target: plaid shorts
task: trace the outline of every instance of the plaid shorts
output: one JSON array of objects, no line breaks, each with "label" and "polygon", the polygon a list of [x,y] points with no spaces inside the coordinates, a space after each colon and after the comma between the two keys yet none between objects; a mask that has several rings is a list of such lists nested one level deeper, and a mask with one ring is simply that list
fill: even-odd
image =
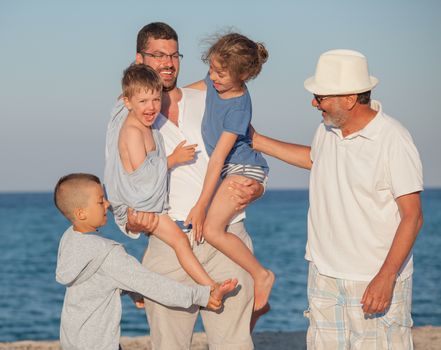
[{"label": "plaid shorts", "polygon": [[263,184],[265,184],[267,180],[267,176],[264,170],[261,166],[226,163],[223,167],[221,173],[221,178],[223,179],[229,175],[237,175],[242,176],[253,179]]},{"label": "plaid shorts", "polygon": [[321,275],[314,264],[310,262],[308,281],[308,294],[309,308],[305,313],[305,317],[309,318],[310,323],[307,334],[307,349],[339,349],[344,350],[349,349],[354,350],[413,349],[411,330],[412,324],[411,311],[412,285],[412,277],[402,280],[397,280],[395,286],[391,305],[385,314],[375,314],[370,317],[364,315],[360,301],[369,282],[352,281],[333,278]]}]

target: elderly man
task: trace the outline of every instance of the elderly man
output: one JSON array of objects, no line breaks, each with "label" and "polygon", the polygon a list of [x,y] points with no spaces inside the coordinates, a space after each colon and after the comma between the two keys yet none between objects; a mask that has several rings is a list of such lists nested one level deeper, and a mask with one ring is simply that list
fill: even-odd
[{"label": "elderly man", "polygon": [[305,88],[314,95],[312,105],[322,113],[323,123],[318,127],[311,147],[281,142],[255,133],[252,143],[256,149],[297,166],[310,169],[310,207],[308,215],[308,238],[305,257],[309,262],[308,293],[309,309],[305,314],[310,321],[307,337],[308,349],[412,349],[411,329],[412,247],[422,223],[420,192],[423,188],[421,162],[416,148],[408,131],[397,121],[384,113],[379,102],[370,99],[370,93],[379,81],[368,74],[367,60],[361,53],[350,50],[332,50],[321,55],[314,76],[304,81]]},{"label": "elderly man", "polygon": [[[157,71],[163,83],[162,107],[154,126],[158,129],[163,137],[166,151],[169,155],[178,145],[185,148],[184,143],[200,145],[195,160],[170,170],[169,205],[168,215],[181,226],[197,200],[202,188],[208,162],[208,157],[203,146],[201,131],[201,124],[205,106],[205,92],[186,88],[180,88],[176,86],[182,55],[179,50],[177,33],[166,23],[155,22],[145,26],[139,31],[137,40],[136,63],[148,65]],[[235,295],[225,301],[223,311],[219,313],[193,307],[188,309],[170,308],[147,299],[145,303],[150,329],[150,333],[154,349],[168,350],[181,349],[190,349],[194,325],[200,311],[210,349],[253,349],[253,344],[250,332],[250,320],[253,309],[253,281],[248,273],[208,243],[194,245],[193,252],[210,276],[217,281],[237,276],[240,285]],[[150,270],[184,283],[194,283],[181,266],[172,248],[154,236],[151,236],[142,263]],[[126,227],[119,227],[132,238],[136,238],[140,235],[134,232],[152,232],[157,224],[157,214],[138,212],[135,216],[129,208],[128,222]],[[242,185],[231,183],[232,195],[240,210],[263,193],[263,188],[257,181],[251,180]],[[251,240],[244,226],[244,213],[239,213],[228,226],[229,232],[235,233],[252,250]],[[120,113],[129,113],[126,109]]]}]

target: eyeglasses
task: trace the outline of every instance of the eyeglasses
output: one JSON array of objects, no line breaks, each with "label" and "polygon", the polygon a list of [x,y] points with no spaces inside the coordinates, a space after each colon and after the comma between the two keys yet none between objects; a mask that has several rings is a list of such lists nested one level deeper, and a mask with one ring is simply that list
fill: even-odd
[{"label": "eyeglasses", "polygon": [[322,101],[329,98],[333,97],[342,96],[340,95],[328,95],[322,96],[314,94],[314,96],[313,94],[315,100],[316,100],[318,104],[321,104]]},{"label": "eyeglasses", "polygon": [[140,52],[141,55],[144,56],[150,57],[156,60],[163,62],[168,60],[169,59],[177,61],[183,58],[183,55],[178,52],[176,52],[172,54],[166,54],[161,52],[155,53]]},{"label": "eyeglasses", "polygon": [[350,96],[346,94],[344,95],[319,95],[313,94],[314,98],[317,102],[319,105],[324,100],[333,97],[337,97]]}]

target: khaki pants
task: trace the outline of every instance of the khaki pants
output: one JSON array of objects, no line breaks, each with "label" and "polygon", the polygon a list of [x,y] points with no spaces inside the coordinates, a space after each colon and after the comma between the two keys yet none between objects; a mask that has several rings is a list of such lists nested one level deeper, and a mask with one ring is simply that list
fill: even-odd
[{"label": "khaki pants", "polygon": [[[207,272],[214,280],[219,282],[229,278],[238,278],[239,286],[235,294],[225,300],[223,312],[217,312],[209,311],[194,305],[188,309],[178,308],[169,308],[145,298],[146,309],[153,349],[158,350],[169,350],[190,349],[193,331],[198,314],[200,312],[207,336],[210,349],[218,350],[225,349],[241,349],[245,350],[254,349],[250,333],[250,320],[253,307],[253,298],[254,294],[252,278],[249,274],[206,242],[200,245],[195,244],[193,251]],[[152,271],[186,284],[194,283],[179,264],[175,252],[167,245],[155,237],[151,235],[148,247],[143,258],[143,265]],[[227,230],[235,234],[243,240],[248,247],[252,249],[251,239],[245,229],[242,221],[229,226]]]}]

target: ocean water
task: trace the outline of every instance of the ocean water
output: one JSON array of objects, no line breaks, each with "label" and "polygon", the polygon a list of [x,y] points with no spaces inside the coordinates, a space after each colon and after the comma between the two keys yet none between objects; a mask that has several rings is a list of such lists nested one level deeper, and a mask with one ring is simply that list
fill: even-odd
[{"label": "ocean water", "polygon": [[[49,339],[58,339],[60,314],[64,295],[64,287],[56,283],[54,276],[59,238],[69,224],[53,207],[51,193],[0,193],[0,342],[30,339],[38,340]],[[256,255],[264,265],[272,269],[277,274],[277,281],[270,299],[272,311],[259,321],[256,330],[289,331],[307,329],[307,322],[303,317],[303,311],[307,308],[306,287],[307,264],[303,258],[306,239],[306,217],[308,205],[308,191],[300,190],[277,191],[269,189],[264,197],[250,206],[246,223],[249,232],[252,236]],[[414,248],[415,263],[413,309],[414,325],[441,325],[441,189],[425,190],[422,196],[425,222]],[[132,336],[145,335],[148,330],[144,311],[135,309],[128,297],[123,297],[122,334]],[[110,219],[108,225],[101,230],[107,237],[123,242],[128,252],[140,258],[148,239],[131,240],[120,233]],[[199,321],[197,331],[202,329]]]}]

